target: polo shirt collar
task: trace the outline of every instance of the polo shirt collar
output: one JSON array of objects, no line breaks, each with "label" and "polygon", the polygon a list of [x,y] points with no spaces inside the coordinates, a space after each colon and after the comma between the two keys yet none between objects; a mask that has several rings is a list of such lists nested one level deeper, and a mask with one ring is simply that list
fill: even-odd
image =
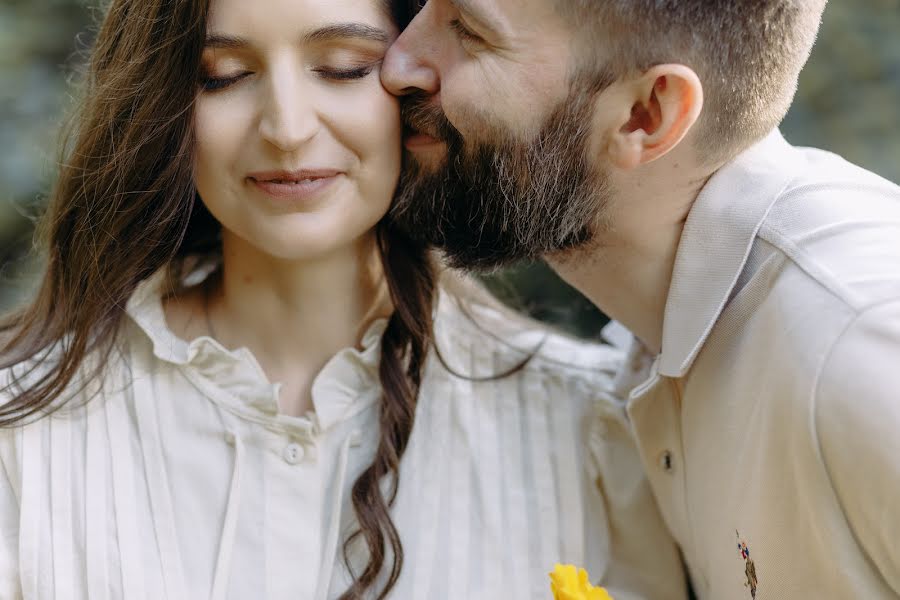
[{"label": "polo shirt collar", "polygon": [[672,280],[665,309],[661,352],[657,371],[664,376],[681,377],[688,371],[728,301],[746,263],[756,236],[771,207],[797,172],[791,165],[795,155],[793,147],[776,130],[715,173],[701,191],[688,216],[677,251]]}]

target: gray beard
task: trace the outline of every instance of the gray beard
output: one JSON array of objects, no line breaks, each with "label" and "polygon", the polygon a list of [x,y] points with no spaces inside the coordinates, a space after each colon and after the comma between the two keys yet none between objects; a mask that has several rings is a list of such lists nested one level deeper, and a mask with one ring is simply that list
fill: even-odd
[{"label": "gray beard", "polygon": [[429,106],[420,98],[412,98],[404,107],[404,118],[414,129],[427,132],[446,143],[447,155],[441,166],[429,171],[408,152],[404,154],[404,167],[390,217],[407,235],[419,242],[442,250],[450,267],[486,272],[524,260],[534,260],[547,255],[560,255],[591,243],[610,196],[608,178],[589,158],[588,153],[593,95],[579,89],[557,107],[530,141],[506,141],[494,143],[466,143],[438,109]]}]

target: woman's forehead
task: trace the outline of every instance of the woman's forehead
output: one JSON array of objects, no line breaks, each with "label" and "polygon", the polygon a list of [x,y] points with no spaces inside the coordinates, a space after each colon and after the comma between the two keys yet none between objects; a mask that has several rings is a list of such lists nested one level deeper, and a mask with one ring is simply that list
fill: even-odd
[{"label": "woman's forehead", "polygon": [[206,29],[210,31],[249,35],[257,31],[264,37],[282,33],[290,35],[302,30],[317,28],[328,24],[348,22],[359,22],[384,27],[393,24],[389,0],[255,0],[251,3],[244,0],[211,0]]}]

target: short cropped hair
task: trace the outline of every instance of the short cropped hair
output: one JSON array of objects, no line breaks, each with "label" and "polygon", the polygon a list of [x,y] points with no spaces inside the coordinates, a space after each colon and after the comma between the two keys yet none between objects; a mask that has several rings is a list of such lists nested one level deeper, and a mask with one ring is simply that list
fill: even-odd
[{"label": "short cropped hair", "polygon": [[704,109],[699,122],[698,146],[702,160],[713,162],[728,160],[778,126],[785,115],[795,95],[799,73],[806,62],[816,37],[826,0],[555,0],[578,32],[581,67],[597,75],[617,78],[665,63],[685,64],[696,72],[704,88]]}]

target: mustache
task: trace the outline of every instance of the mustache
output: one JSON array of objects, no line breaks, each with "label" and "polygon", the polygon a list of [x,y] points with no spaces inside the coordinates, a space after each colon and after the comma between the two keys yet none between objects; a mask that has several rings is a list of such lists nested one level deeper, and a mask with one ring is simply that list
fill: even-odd
[{"label": "mustache", "polygon": [[408,129],[425,134],[442,141],[448,141],[462,138],[461,134],[450,122],[440,107],[432,103],[429,97],[423,93],[418,92],[404,98],[401,102],[401,116],[404,126]]}]

